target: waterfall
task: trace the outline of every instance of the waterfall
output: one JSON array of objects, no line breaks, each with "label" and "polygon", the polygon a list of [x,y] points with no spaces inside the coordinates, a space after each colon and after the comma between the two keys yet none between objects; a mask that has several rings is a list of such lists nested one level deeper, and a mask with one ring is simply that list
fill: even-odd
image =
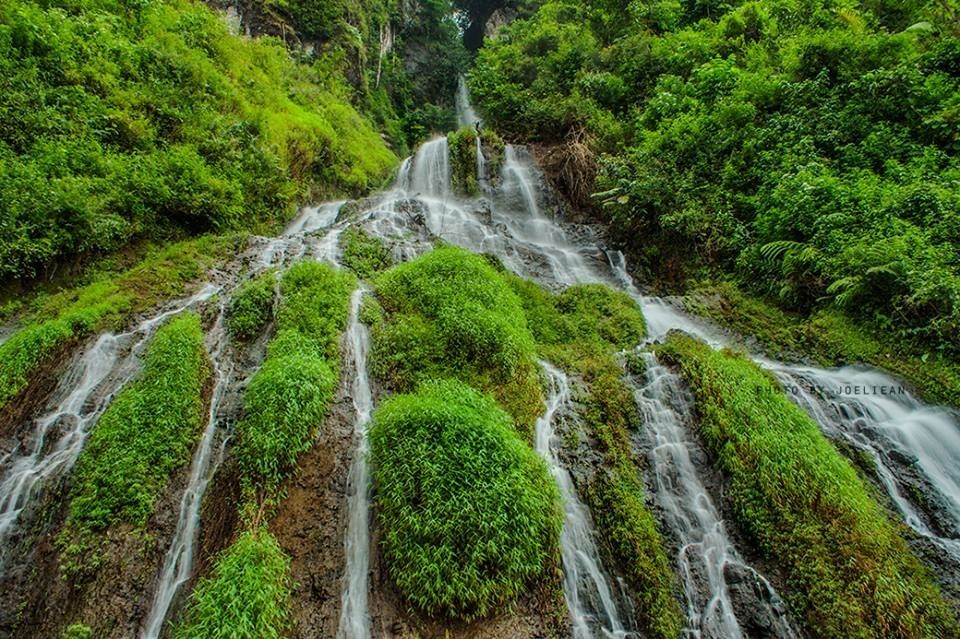
[{"label": "waterfall", "polygon": [[[910,394],[896,379],[876,369],[849,367],[831,369],[787,364],[766,358],[753,356],[754,361],[777,377],[789,397],[804,409],[829,437],[842,440],[872,458],[880,482],[907,525],[940,549],[947,558],[960,566],[960,460],[960,425],[956,413],[945,408],[925,405]],[[642,296],[638,298],[647,321],[649,334],[652,339],[663,337],[670,329],[679,329],[698,337],[716,348],[734,345],[733,340],[721,331],[680,311],[664,300]],[[898,459],[928,481],[923,487],[928,502],[933,502],[937,522],[932,522],[903,487],[894,466]],[[610,261],[616,270],[616,257]]]},{"label": "waterfall", "polygon": [[472,104],[465,77],[461,75],[458,79],[458,86],[455,98],[455,105],[457,113],[458,123],[458,127],[475,127],[483,122],[477,114]]},{"label": "waterfall", "polygon": [[165,620],[180,589],[192,576],[195,545],[200,523],[200,512],[205,492],[223,458],[227,439],[224,435],[218,438],[218,414],[222,401],[233,380],[233,362],[227,354],[229,340],[225,326],[226,300],[220,303],[217,320],[205,339],[214,372],[214,385],[210,401],[205,429],[193,456],[187,485],[181,498],[179,515],[173,538],[165,556],[151,608],[141,638],[146,639],[157,639],[161,634]]},{"label": "waterfall", "polygon": [[687,606],[687,616],[684,637],[700,639],[740,639],[744,636],[731,599],[727,575],[730,571],[753,581],[753,591],[765,593],[751,607],[751,613],[770,621],[770,636],[792,639],[797,636],[784,615],[786,606],[766,579],[740,559],[727,534],[719,514],[692,461],[688,441],[691,418],[686,389],[678,376],[660,364],[653,353],[641,352],[646,368],[646,384],[634,389],[636,400],[653,443],[650,457],[655,483],[655,496],[670,529],[676,535],[680,548],[676,559]]},{"label": "waterfall", "polygon": [[614,598],[614,592],[609,579],[602,566],[594,538],[593,526],[588,509],[578,498],[570,475],[560,463],[553,449],[554,431],[554,420],[571,399],[568,379],[561,371],[546,362],[540,363],[549,381],[549,393],[546,410],[537,421],[535,431],[535,448],[545,461],[560,490],[564,506],[564,522],[560,542],[564,576],[563,583],[564,596],[572,619],[574,639],[625,638],[633,634],[625,623]]},{"label": "waterfall", "polygon": [[368,602],[370,550],[370,527],[369,520],[370,482],[369,449],[367,429],[373,408],[373,399],[367,369],[367,356],[369,348],[369,331],[359,318],[360,310],[366,290],[362,286],[352,296],[348,340],[354,367],[354,376],[352,386],[352,398],[356,414],[354,423],[359,442],[348,476],[348,520],[344,543],[346,562],[341,601],[342,605],[337,635],[337,639],[369,639],[371,635]]},{"label": "waterfall", "polygon": [[[106,409],[114,395],[136,374],[140,355],[155,331],[166,319],[207,300],[219,291],[219,287],[209,283],[192,297],[173,303],[170,308],[144,321],[131,331],[123,334],[104,334],[84,352],[77,365],[68,372],[61,384],[67,388],[65,397],[48,413],[39,418],[29,440],[30,444],[27,450],[12,452],[5,461],[0,489],[0,566],[9,552],[7,542],[21,515],[48,479],[60,476],[71,468],[80,454],[91,427]],[[48,440],[51,436],[57,439],[51,444]]]}]

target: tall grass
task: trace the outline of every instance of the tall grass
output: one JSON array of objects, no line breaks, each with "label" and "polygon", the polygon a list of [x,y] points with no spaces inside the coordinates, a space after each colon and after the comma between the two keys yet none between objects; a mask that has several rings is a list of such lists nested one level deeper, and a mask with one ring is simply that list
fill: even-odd
[{"label": "tall grass", "polygon": [[233,294],[229,304],[227,316],[227,327],[232,336],[240,340],[249,340],[259,335],[270,320],[273,308],[275,293],[276,274],[272,271],[267,271],[241,284]]}]

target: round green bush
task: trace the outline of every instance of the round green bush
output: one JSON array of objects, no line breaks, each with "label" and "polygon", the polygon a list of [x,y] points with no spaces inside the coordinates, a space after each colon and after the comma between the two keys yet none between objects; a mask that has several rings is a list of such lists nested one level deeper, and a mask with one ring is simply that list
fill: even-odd
[{"label": "round green bush", "polygon": [[383,549],[397,587],[405,598],[428,614],[470,618],[484,616],[519,593],[531,579],[541,574],[556,556],[562,520],[560,496],[544,462],[520,439],[508,415],[488,398],[463,383],[452,381],[435,381],[422,384],[416,393],[396,396],[383,404],[376,414],[370,435],[380,521],[383,532]]}]

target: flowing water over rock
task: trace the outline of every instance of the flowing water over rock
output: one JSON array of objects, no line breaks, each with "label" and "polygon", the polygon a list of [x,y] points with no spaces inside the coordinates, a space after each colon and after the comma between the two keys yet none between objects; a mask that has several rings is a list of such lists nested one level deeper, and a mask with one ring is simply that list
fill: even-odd
[{"label": "flowing water over rock", "polygon": [[4,460],[0,482],[0,567],[6,559],[9,538],[15,531],[19,519],[48,480],[60,477],[72,467],[81,451],[92,426],[108,406],[112,398],[137,372],[141,354],[157,328],[168,318],[207,300],[219,291],[219,286],[208,284],[190,298],[173,303],[168,309],[142,322],[130,332],[119,334],[106,334],[99,337],[67,372],[61,384],[63,396],[48,413],[37,419],[33,430],[25,441]]},{"label": "flowing water over rock", "polygon": [[[900,382],[879,370],[860,367],[829,369],[800,365],[790,365],[755,355],[754,360],[777,377],[784,386],[788,396],[806,410],[828,436],[864,454],[871,460],[878,479],[908,526],[938,549],[938,561],[948,562],[953,570],[960,569],[960,462],[960,420],[954,410],[926,405],[911,395]],[[735,345],[735,340],[705,322],[689,316],[664,300],[639,297],[651,338],[660,338],[672,329],[678,329],[699,337],[716,348]]]},{"label": "flowing water over rock", "polygon": [[[733,546],[712,498],[701,480],[691,454],[691,445],[688,440],[692,423],[688,393],[680,378],[658,362],[654,353],[640,352],[645,364],[645,385],[634,388],[637,403],[652,441],[650,460],[655,482],[655,498],[665,514],[669,529],[677,536],[680,547],[677,562],[687,606],[687,617],[684,637],[691,639],[740,639],[744,637],[797,637],[786,617],[786,606],[766,579],[741,559]],[[734,588],[749,601],[749,605],[736,606],[732,592]],[[742,621],[738,615],[750,615]]]},{"label": "flowing water over rock", "polygon": [[220,432],[219,411],[226,392],[235,381],[233,377],[234,363],[229,353],[229,339],[225,325],[227,300],[222,300],[220,304],[217,320],[205,338],[213,370],[214,382],[205,429],[194,453],[187,485],[181,498],[178,520],[173,539],[165,556],[153,602],[142,635],[143,639],[156,639],[161,636],[165,620],[180,589],[192,576],[195,545],[200,523],[200,513],[204,494],[223,458],[228,435]]},{"label": "flowing water over rock", "polygon": [[627,612],[621,610],[626,607],[618,604],[609,576],[604,571],[595,540],[595,534],[588,509],[578,498],[571,476],[558,460],[554,450],[554,421],[566,407],[570,399],[570,388],[567,376],[549,363],[540,362],[549,383],[546,412],[537,420],[535,431],[535,448],[545,461],[560,490],[564,508],[564,523],[560,541],[564,578],[564,594],[573,624],[574,639],[613,638],[619,639],[634,635],[634,625]]},{"label": "flowing water over rock", "polygon": [[373,400],[367,367],[367,356],[369,349],[369,333],[367,327],[359,320],[360,310],[366,290],[362,286],[354,293],[351,303],[351,311],[348,338],[354,369],[352,396],[356,413],[355,426],[359,441],[348,477],[348,520],[345,538],[345,549],[346,565],[343,579],[342,606],[337,635],[337,639],[368,639],[371,635],[368,605],[370,551],[370,474],[367,429],[373,409]]}]

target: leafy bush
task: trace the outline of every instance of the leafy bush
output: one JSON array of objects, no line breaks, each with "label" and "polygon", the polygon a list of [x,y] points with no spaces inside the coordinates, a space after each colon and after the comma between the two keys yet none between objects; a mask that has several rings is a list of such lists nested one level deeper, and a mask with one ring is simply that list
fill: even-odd
[{"label": "leafy bush", "polygon": [[80,623],[74,623],[67,627],[62,635],[62,639],[92,639],[93,635],[92,630],[90,627]]},{"label": "leafy bush", "polygon": [[540,574],[555,560],[562,517],[559,493],[543,461],[517,436],[509,416],[489,399],[468,386],[454,381],[424,383],[415,394],[394,396],[377,410],[370,433],[379,516],[384,533],[382,546],[398,589],[409,601],[428,613],[459,617],[485,616],[521,592],[530,579]]},{"label": "leafy bush", "polygon": [[455,193],[468,196],[475,196],[480,191],[477,176],[477,133],[473,127],[466,126],[448,135],[450,167],[450,175],[451,187]]},{"label": "leafy bush", "polygon": [[386,313],[385,322],[374,327],[372,361],[375,374],[400,392],[411,390],[421,381],[437,377],[455,377],[492,394],[515,418],[521,427],[530,430],[543,407],[534,342],[519,301],[501,277],[484,258],[458,248],[439,248],[413,261],[395,267],[376,278],[376,293]]},{"label": "leafy bush", "polygon": [[370,235],[360,227],[350,227],[341,236],[342,253],[341,258],[342,263],[359,277],[364,279],[368,279],[393,265],[393,259],[389,251],[379,239]]},{"label": "leafy bush", "polygon": [[287,270],[281,281],[281,300],[276,321],[277,333],[269,345],[267,358],[248,386],[244,399],[244,416],[237,426],[236,454],[244,481],[249,487],[268,494],[276,489],[285,475],[294,465],[299,454],[310,447],[313,434],[321,425],[339,380],[339,337],[345,326],[349,310],[349,297],[355,280],[348,274],[336,271],[328,265],[315,262],[303,262]]},{"label": "leafy bush", "polygon": [[26,0],[12,0],[0,9],[0,192],[0,279],[33,278],[69,258],[114,251],[141,237],[169,237],[171,229],[193,233],[223,230],[282,220],[305,185],[318,184],[329,190],[363,191],[385,179],[397,160],[371,125],[350,104],[350,91],[326,69],[294,62],[280,41],[233,36],[217,13],[201,3],[184,0],[138,3],[134,10],[121,3],[78,0],[67,8]]},{"label": "leafy bush", "polygon": [[286,636],[292,624],[288,609],[292,586],[289,575],[289,559],[271,534],[265,530],[243,532],[217,559],[212,575],[202,580],[191,595],[185,616],[185,622],[172,634],[177,639],[280,639]]},{"label": "leafy bush", "polygon": [[573,181],[557,166],[557,182],[579,203],[583,192],[597,192],[592,202],[639,266],[673,285],[710,268],[735,276],[741,285],[776,300],[785,309],[810,313],[832,306],[882,332],[956,359],[960,351],[960,263],[957,258],[960,199],[954,186],[960,173],[956,124],[960,81],[955,71],[956,35],[942,3],[848,3],[837,0],[740,2],[574,3],[567,0],[546,0],[530,18],[515,21],[481,49],[469,78],[473,95],[491,123],[515,138],[552,145],[545,156],[574,157],[577,144],[590,147],[581,157],[600,157],[579,168]]},{"label": "leafy bush", "polygon": [[171,319],[156,332],[145,355],[142,373],[120,392],[96,424],[78,460],[73,477],[74,484],[67,521],[61,537],[62,545],[78,544],[79,548],[68,549],[68,554],[84,550],[84,540],[89,532],[102,530],[118,522],[144,526],[152,512],[156,501],[174,471],[189,461],[191,451],[203,426],[203,388],[210,373],[205,356],[200,319],[196,314],[188,312]]},{"label": "leafy bush", "polygon": [[227,324],[229,332],[236,338],[242,340],[249,340],[260,334],[271,318],[275,294],[276,274],[272,271],[267,271],[241,284],[234,293],[230,301],[227,317]]},{"label": "leafy bush", "polygon": [[727,351],[719,352],[691,337],[674,333],[657,351],[663,360],[677,366],[694,391],[702,434],[711,453],[730,480],[730,493],[737,519],[763,552],[784,570],[790,589],[789,598],[806,623],[808,633],[815,637],[955,637],[958,627],[927,571],[911,553],[900,532],[871,494],[851,464],[834,449],[815,423],[785,395],[774,379],[747,359]]}]

